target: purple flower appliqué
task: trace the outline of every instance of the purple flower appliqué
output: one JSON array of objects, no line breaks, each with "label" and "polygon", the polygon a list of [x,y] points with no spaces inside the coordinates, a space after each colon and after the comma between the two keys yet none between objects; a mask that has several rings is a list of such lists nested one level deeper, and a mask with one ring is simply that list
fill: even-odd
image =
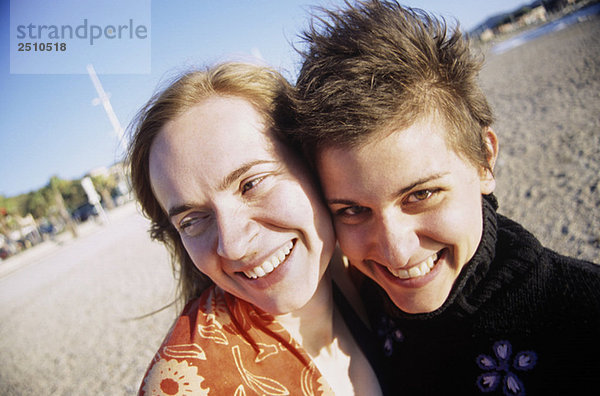
[{"label": "purple flower appliqu\u00e9", "polygon": [[535,352],[531,351],[524,351],[518,352],[511,360],[512,352],[512,344],[508,341],[499,341],[494,344],[493,349],[495,358],[484,354],[479,355],[476,360],[477,365],[482,369],[486,371],[477,378],[477,385],[482,392],[492,392],[498,389],[501,383],[503,394],[509,396],[525,396],[525,388],[522,382],[512,370],[523,371],[531,370],[537,362],[537,356]]},{"label": "purple flower appliqu\u00e9", "polygon": [[383,316],[380,321],[380,325],[377,330],[378,336],[383,339],[383,351],[386,357],[390,357],[393,352],[394,344],[404,341],[404,336],[401,331],[397,328],[396,323],[390,318]]}]

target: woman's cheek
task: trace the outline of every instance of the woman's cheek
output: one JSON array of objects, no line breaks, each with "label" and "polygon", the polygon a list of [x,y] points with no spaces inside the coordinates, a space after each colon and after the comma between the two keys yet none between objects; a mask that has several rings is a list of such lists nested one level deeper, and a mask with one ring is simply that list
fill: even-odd
[{"label": "woman's cheek", "polygon": [[340,247],[345,255],[351,258],[358,256],[360,251],[360,247],[368,241],[362,237],[361,228],[358,226],[351,226],[344,224],[340,224],[340,222],[336,222],[335,225],[336,236],[339,243]]},{"label": "woman's cheek", "polygon": [[[204,272],[202,267],[208,264],[208,257],[211,251],[211,240],[214,240],[213,233],[209,233],[201,236],[191,237],[182,237],[182,243],[188,254],[196,266],[200,271]],[[216,250],[216,244],[214,243],[212,244],[214,245]]]}]

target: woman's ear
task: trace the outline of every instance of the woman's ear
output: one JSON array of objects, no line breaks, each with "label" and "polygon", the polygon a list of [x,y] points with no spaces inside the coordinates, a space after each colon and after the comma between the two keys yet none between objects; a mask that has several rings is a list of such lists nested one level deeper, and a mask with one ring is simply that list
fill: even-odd
[{"label": "woman's ear", "polygon": [[480,178],[481,186],[481,194],[490,194],[494,191],[496,184],[493,172],[498,155],[499,147],[497,136],[493,130],[489,127],[486,127],[484,139],[487,150],[487,160],[489,167],[483,170]]},{"label": "woman's ear", "polygon": [[488,163],[493,171],[498,155],[499,149],[499,145],[498,141],[497,136],[493,130],[489,126],[486,129],[484,140],[485,138],[485,143],[487,148],[488,156]]}]

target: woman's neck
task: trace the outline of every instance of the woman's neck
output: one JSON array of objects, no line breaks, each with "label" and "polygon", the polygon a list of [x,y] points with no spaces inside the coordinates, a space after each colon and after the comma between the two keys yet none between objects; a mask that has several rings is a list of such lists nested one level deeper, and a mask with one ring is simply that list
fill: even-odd
[{"label": "woman's neck", "polygon": [[301,308],[295,311],[274,317],[306,351],[312,359],[320,354],[322,349],[330,346],[334,339],[333,315],[334,311],[334,305],[332,293],[332,284],[328,270],[322,278],[312,298]]},{"label": "woman's neck", "polygon": [[382,395],[375,374],[350,333],[341,316],[335,308],[333,298],[332,281],[328,270],[323,277],[314,295],[308,303],[300,309],[288,314],[276,316],[276,319],[305,350],[333,390],[335,394],[346,395]]}]

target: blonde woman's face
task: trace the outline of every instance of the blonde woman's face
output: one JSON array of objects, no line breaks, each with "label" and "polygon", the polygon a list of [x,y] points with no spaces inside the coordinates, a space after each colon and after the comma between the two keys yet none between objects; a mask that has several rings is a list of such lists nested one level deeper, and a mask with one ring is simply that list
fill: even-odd
[{"label": "blonde woman's face", "polygon": [[274,139],[265,129],[260,114],[244,99],[225,97],[213,97],[202,102],[163,127],[152,145],[149,162],[151,183],[155,196],[180,234],[183,244],[197,268],[224,290],[273,314],[287,313],[302,307],[313,295],[322,278],[334,247],[335,241],[330,217],[305,167],[292,152]]}]

